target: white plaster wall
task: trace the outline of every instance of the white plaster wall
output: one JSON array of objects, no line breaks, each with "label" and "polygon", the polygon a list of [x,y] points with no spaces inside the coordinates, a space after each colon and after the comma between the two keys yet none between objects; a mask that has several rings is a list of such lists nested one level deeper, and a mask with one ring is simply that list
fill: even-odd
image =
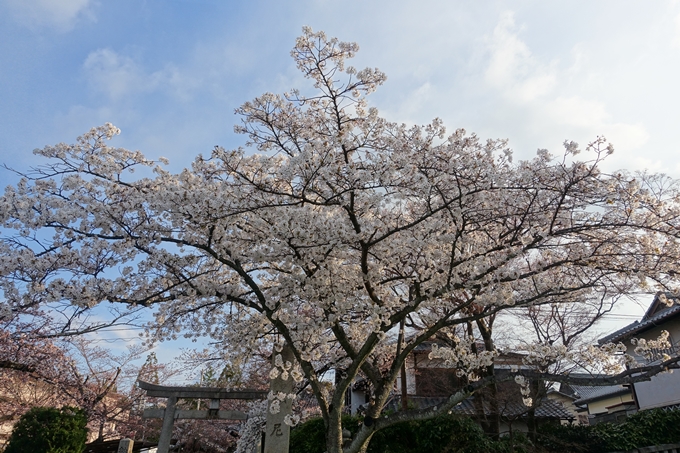
[{"label": "white plaster wall", "polygon": [[356,414],[360,406],[365,405],[366,395],[364,391],[351,390],[351,413]]},{"label": "white plaster wall", "polygon": [[627,402],[633,401],[633,398],[631,394],[626,394],[622,395],[619,395],[596,401],[587,404],[589,414],[593,415],[600,414],[608,412],[608,407],[616,405]]}]

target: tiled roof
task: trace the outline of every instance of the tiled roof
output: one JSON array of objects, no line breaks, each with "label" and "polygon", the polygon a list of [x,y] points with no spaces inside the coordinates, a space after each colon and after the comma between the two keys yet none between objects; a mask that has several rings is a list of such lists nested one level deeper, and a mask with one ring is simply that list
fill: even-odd
[{"label": "tiled roof", "polygon": [[[573,418],[573,415],[565,409],[561,403],[545,398],[535,410],[535,416],[539,418],[562,419],[568,419]],[[503,416],[510,417],[525,417],[529,408],[522,403],[518,402],[505,402],[501,411]],[[475,416],[476,410],[472,398],[468,398],[456,407],[457,411],[466,415]],[[490,413],[486,404],[484,408],[486,414]]]},{"label": "tiled roof", "polygon": [[[536,409],[535,416],[539,418],[562,419],[570,419],[574,416],[564,408],[559,402],[547,399],[544,399]],[[418,409],[422,409],[443,404],[448,399],[445,397],[429,397],[409,396],[408,399],[409,406]],[[529,408],[518,402],[512,402],[503,404],[501,416],[514,418],[519,417],[525,417]],[[452,409],[452,412],[463,415],[472,416],[478,415],[472,396],[463,401]],[[398,411],[400,408],[400,397],[397,395],[390,400],[385,408],[387,410]],[[486,415],[490,414],[489,406],[485,401],[484,410]]]},{"label": "tiled roof", "polygon": [[[415,409],[423,409],[440,405],[448,399],[445,397],[433,397],[413,396],[409,395],[407,399],[409,407]],[[392,396],[384,408],[385,411],[399,411],[401,408],[401,396],[397,394]]]},{"label": "tiled roof", "polygon": [[584,386],[572,385],[571,387],[575,392],[574,396],[578,398],[573,403],[578,405],[601,398],[619,394],[630,393],[630,389],[628,387],[624,387],[620,385],[604,386]]},{"label": "tiled roof", "polygon": [[[437,344],[439,346],[447,346],[444,342],[437,340],[431,341],[433,340],[429,340],[421,343],[416,346],[413,351],[417,353],[421,353],[430,352],[432,349],[433,344]],[[477,349],[481,351],[485,349],[485,343],[481,340],[477,339],[475,342]]]},{"label": "tiled roof", "polygon": [[668,294],[665,296],[669,299],[676,299],[676,303],[669,307],[664,307],[654,313],[654,311],[660,306],[659,295],[658,293],[641,321],[636,321],[598,340],[599,344],[626,340],[635,334],[656,326],[677,315],[680,314],[680,306],[677,299],[673,296]]},{"label": "tiled roof", "polygon": [[[607,385],[603,386],[591,385],[584,385],[570,384],[562,383],[559,388],[559,392],[574,399],[574,403],[578,405],[601,398],[630,392],[630,389],[621,385]],[[576,378],[596,378],[600,375],[595,375],[588,373],[571,373],[570,376]]]}]

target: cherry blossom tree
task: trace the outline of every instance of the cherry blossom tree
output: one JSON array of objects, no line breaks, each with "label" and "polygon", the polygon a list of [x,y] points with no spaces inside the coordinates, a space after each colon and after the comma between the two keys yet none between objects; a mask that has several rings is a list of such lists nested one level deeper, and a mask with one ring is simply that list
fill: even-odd
[{"label": "cherry blossom tree", "polygon": [[[22,173],[21,182],[7,188],[0,202],[0,221],[7,232],[0,245],[0,283],[5,293],[0,312],[8,314],[25,307],[68,301],[76,307],[92,307],[102,302],[155,309],[154,335],[170,339],[182,334],[208,336],[224,346],[224,355],[243,355],[276,337],[291,347],[297,362],[290,374],[304,378],[314,392],[325,422],[328,453],[362,451],[375,431],[401,421],[432,417],[445,412],[491,380],[484,377],[461,390],[439,407],[386,415],[382,413],[403,362],[416,346],[443,329],[467,325],[514,307],[571,302],[596,296],[608,298],[661,288],[674,292],[680,223],[677,184],[660,175],[604,174],[599,165],[614,149],[601,137],[586,147],[583,160],[578,160],[579,146],[569,141],[559,158],[542,149],[534,159],[514,163],[505,140],[483,140],[460,129],[449,135],[438,118],[425,126],[398,125],[383,118],[365,99],[387,79],[381,71],[345,66],[359,48],[305,28],[291,55],[313,88],[308,91],[293,90],[282,95],[267,93],[236,109],[243,121],[235,130],[247,137],[246,149],[226,150],[217,146],[208,157],[199,155],[188,169],[174,175],[141,153],[108,146],[107,141],[120,132],[111,123],[91,130],[71,145],[61,144],[35,151],[50,162]],[[343,448],[341,417],[345,392],[359,373],[370,381],[373,394],[363,425],[348,447]],[[439,354],[475,370],[489,365],[490,354],[456,356],[457,348],[440,348]],[[623,371],[607,379],[609,383],[643,379],[673,363],[674,358],[657,365]],[[394,341],[401,320],[421,326],[417,334]],[[324,384],[321,373],[330,367],[344,370],[331,390]],[[535,347],[528,358],[535,363],[564,350]],[[517,381],[539,377],[560,380],[567,377],[523,370]],[[591,357],[618,350],[614,347],[585,351]]]}]

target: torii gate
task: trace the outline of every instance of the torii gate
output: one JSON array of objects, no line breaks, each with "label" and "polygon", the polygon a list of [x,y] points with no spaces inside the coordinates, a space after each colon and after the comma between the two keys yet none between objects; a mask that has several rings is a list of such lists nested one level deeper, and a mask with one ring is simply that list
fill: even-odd
[{"label": "torii gate", "polygon": [[[158,447],[158,453],[168,453],[175,419],[210,419],[233,420],[244,420],[248,418],[247,414],[240,411],[219,410],[220,399],[235,399],[252,400],[266,398],[268,392],[255,390],[229,391],[221,388],[205,387],[182,387],[157,385],[138,380],[139,387],[147,392],[147,396],[167,398],[166,409],[144,409],[143,418],[162,418],[163,422]],[[176,410],[176,403],[179,398],[197,398],[210,400],[209,410]]]},{"label": "torii gate", "polygon": [[[168,453],[175,419],[201,419],[246,420],[249,415],[240,411],[219,410],[220,400],[225,399],[232,399],[253,400],[266,398],[269,392],[265,391],[251,390],[230,391],[222,388],[206,387],[193,387],[163,386],[138,380],[139,387],[147,392],[147,396],[167,398],[166,409],[144,409],[143,418],[162,418],[163,422],[158,446],[157,453]],[[285,416],[291,414],[292,404],[290,400],[281,403],[281,409],[276,415],[267,410],[264,453],[288,453],[290,430],[290,426],[284,423]],[[197,398],[210,400],[209,410],[176,410],[176,403],[179,398]],[[293,392],[293,381],[291,377],[283,381],[280,376],[270,381],[270,389],[272,393],[283,392],[287,394]],[[293,361],[294,357],[290,348],[284,346],[281,352],[283,361]],[[276,352],[272,356],[272,365],[275,361]]]}]

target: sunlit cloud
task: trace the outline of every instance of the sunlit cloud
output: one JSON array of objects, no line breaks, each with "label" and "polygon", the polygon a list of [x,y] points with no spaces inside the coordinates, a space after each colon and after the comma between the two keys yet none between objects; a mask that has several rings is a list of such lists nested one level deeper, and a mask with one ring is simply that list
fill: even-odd
[{"label": "sunlit cloud", "polygon": [[514,16],[510,11],[501,15],[488,44],[489,56],[484,75],[485,82],[500,94],[505,102],[505,108],[516,113],[509,121],[516,122],[519,127],[547,137],[559,133],[569,137],[586,137],[590,140],[603,135],[612,143],[619,144],[627,151],[638,149],[648,142],[650,135],[643,124],[620,121],[603,100],[596,98],[590,98],[582,93],[582,88],[568,83],[570,79],[587,80],[593,69],[584,66],[583,47],[578,43],[574,44],[571,53],[574,62],[566,68],[558,67],[558,61],[543,61],[534,55],[530,46],[519,37],[522,29],[515,24]]},{"label": "sunlit cloud", "polygon": [[489,47],[491,53],[489,64],[486,70],[485,77],[489,84],[502,91],[503,95],[509,99],[519,102],[529,102],[547,94],[554,88],[557,82],[553,63],[546,65],[535,58],[529,48],[519,37],[516,31],[514,16],[510,11],[502,14],[498,24],[493,32]]},{"label": "sunlit cloud", "polygon": [[545,104],[545,112],[556,122],[566,126],[588,130],[598,130],[600,134],[605,136],[612,142],[625,143],[628,148],[638,148],[645,144],[649,138],[649,134],[642,124],[628,124],[613,121],[603,102],[584,99],[577,97],[559,97]]}]

